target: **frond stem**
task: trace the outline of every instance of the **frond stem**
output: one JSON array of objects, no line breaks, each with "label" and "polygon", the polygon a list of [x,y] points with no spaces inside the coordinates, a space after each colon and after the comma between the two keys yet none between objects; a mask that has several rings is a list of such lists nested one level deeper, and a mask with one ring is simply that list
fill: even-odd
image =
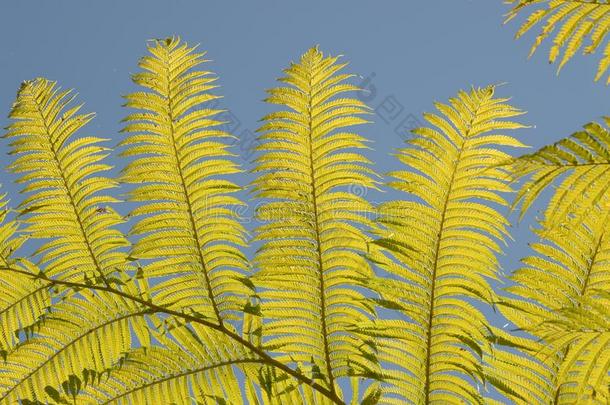
[{"label": "frond stem", "polygon": [[436,286],[439,256],[445,225],[447,208],[450,201],[453,189],[453,185],[458,166],[460,162],[466,141],[468,135],[478,111],[480,105],[473,111],[461,144],[459,147],[459,151],[454,164],[448,188],[443,205],[442,210],[437,243],[436,242],[431,278],[432,276],[430,303],[430,308],[427,326],[426,354],[425,375],[425,404],[430,404],[430,379],[432,339],[432,327],[434,320],[434,314],[436,294]]},{"label": "frond stem", "polygon": [[318,218],[317,196],[316,187],[313,150],[312,105],[311,106],[312,90],[312,78],[309,74],[307,101],[308,115],[307,120],[309,138],[308,140],[310,164],[311,188],[311,194],[314,218],[314,228],[316,240],[316,248],[318,261],[320,294],[321,320],[321,331],[323,340],[326,370],[329,380],[328,384],[331,392],[336,395],[332,366],[330,356],[330,349],[328,339],[328,335],[326,319],[326,303],[325,290],[324,269],[322,256],[320,230]]}]

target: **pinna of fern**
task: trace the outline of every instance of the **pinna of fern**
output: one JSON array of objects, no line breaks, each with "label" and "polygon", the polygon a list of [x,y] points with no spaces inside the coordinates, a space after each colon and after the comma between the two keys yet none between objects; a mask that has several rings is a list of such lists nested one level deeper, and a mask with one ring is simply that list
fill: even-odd
[{"label": "pinna of fern", "polygon": [[545,146],[533,153],[524,155],[509,161],[514,180],[525,180],[519,189],[514,205],[521,204],[521,218],[545,190],[554,187],[551,199],[543,210],[543,229],[560,230],[565,233],[577,226],[606,195],[610,186],[610,133],[606,127],[610,120],[604,117],[605,126],[595,122],[587,123],[582,130],[551,145]]},{"label": "pinna of fern", "polygon": [[228,176],[240,171],[227,148],[228,142],[233,136],[222,130],[218,114],[222,111],[208,107],[209,102],[219,97],[209,91],[215,88],[216,77],[210,72],[199,69],[205,61],[203,53],[199,53],[178,38],[155,40],[148,48],[150,54],[141,59],[139,65],[143,71],[134,75],[133,82],[144,89],[126,96],[126,106],[138,110],[125,117],[126,127],[122,130],[129,135],[119,144],[125,148],[121,155],[132,159],[123,170],[122,182],[137,184],[130,192],[128,200],[141,203],[129,216],[141,218],[131,229],[130,234],[139,237],[134,244],[131,256],[146,261],[142,269],[143,276],[151,280],[158,280],[150,291],[157,303],[185,308],[220,324],[227,320],[235,320],[245,305],[245,299],[251,292],[242,281],[248,270],[247,260],[240,251],[240,247],[245,245],[245,233],[234,208],[244,204],[232,195],[241,188],[229,180]]},{"label": "pinna of fern", "polygon": [[499,210],[508,205],[502,194],[510,191],[508,174],[505,169],[497,165],[509,156],[500,147],[524,147],[506,132],[524,127],[511,119],[523,114],[504,99],[495,97],[495,88],[491,86],[461,92],[447,104],[435,103],[439,113],[424,114],[429,126],[415,129],[414,136],[397,156],[407,169],[390,173],[390,186],[409,195],[408,199],[383,203],[379,208],[379,237],[375,242],[370,257],[384,270],[394,277],[378,281],[383,298],[382,304],[401,313],[403,318],[377,320],[374,325],[383,336],[379,339],[380,360],[393,365],[383,370],[387,380],[380,403],[394,404],[411,403],[485,403],[484,395],[476,388],[484,383],[482,355],[489,349],[487,342],[490,332],[486,318],[473,302],[485,305],[491,305],[496,299],[487,279],[497,279],[498,264],[496,254],[502,251],[500,245],[507,236],[508,221]]},{"label": "pinna of fern", "polygon": [[370,219],[373,208],[368,202],[352,191],[350,186],[356,184],[370,188],[376,188],[376,175],[370,167],[370,162],[356,151],[365,147],[365,140],[350,128],[367,122],[362,116],[370,113],[369,108],[352,95],[360,89],[349,82],[351,74],[341,72],[346,64],[338,62],[338,57],[326,56],[316,47],[303,53],[298,63],[291,63],[280,80],[285,85],[268,90],[267,102],[282,108],[265,116],[260,132],[254,171],[258,176],[253,183],[253,189],[262,201],[255,214],[264,223],[257,228],[255,239],[262,242],[253,260],[258,272],[252,278],[259,290],[264,321],[262,326],[263,346],[283,362],[294,363],[320,381],[338,397],[342,397],[337,379],[344,377],[377,377],[379,370],[370,340],[358,334],[358,325],[372,317],[374,308],[366,301],[364,291],[372,274],[371,268],[363,256],[366,251],[368,239],[365,232],[373,225]]}]

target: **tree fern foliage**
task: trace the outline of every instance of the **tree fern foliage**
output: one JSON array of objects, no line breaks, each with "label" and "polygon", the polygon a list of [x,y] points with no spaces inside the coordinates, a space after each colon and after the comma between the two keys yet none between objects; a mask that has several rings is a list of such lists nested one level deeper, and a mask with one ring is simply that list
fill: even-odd
[{"label": "tree fern foliage", "polygon": [[405,319],[380,320],[377,325],[389,333],[381,341],[383,360],[395,364],[396,369],[387,371],[389,384],[384,390],[384,400],[389,403],[483,403],[483,396],[476,386],[484,383],[482,373],[482,352],[487,349],[489,330],[485,317],[478,307],[494,303],[495,297],[487,279],[497,279],[498,262],[495,254],[501,251],[500,243],[506,239],[508,221],[498,209],[508,206],[503,194],[509,191],[507,171],[496,164],[507,158],[501,147],[523,147],[520,142],[505,133],[523,126],[511,119],[522,114],[504,99],[494,97],[494,87],[486,87],[461,92],[447,104],[436,103],[437,112],[424,115],[429,126],[414,130],[414,138],[396,155],[406,169],[390,173],[389,186],[409,194],[409,199],[388,202],[381,205],[379,222],[383,227],[376,245],[392,253],[397,261],[377,256],[376,261],[397,279],[383,282],[383,298],[399,308]]},{"label": "tree fern foliage", "polygon": [[546,190],[554,188],[552,197],[544,211],[544,220],[549,228],[562,229],[565,233],[572,229],[571,223],[577,226],[595,205],[602,201],[610,185],[610,150],[610,133],[607,128],[609,118],[604,118],[604,125],[594,122],[588,124],[580,131],[551,145],[544,146],[534,153],[521,156],[512,161],[514,179],[526,179],[517,194],[516,203],[522,203],[522,213],[528,210],[536,199]]},{"label": "tree fern foliage", "polygon": [[354,287],[365,288],[372,272],[363,255],[367,249],[366,229],[371,227],[372,205],[350,190],[352,185],[375,188],[375,174],[370,167],[370,161],[356,151],[365,147],[364,139],[352,130],[354,126],[365,123],[369,109],[353,95],[359,89],[347,81],[352,75],[342,72],[345,64],[339,62],[337,57],[327,56],[314,47],[303,55],[298,63],[292,63],[280,80],[285,85],[268,91],[267,103],[278,105],[282,108],[266,116],[259,135],[261,155],[256,159],[254,190],[265,202],[257,209],[257,217],[265,223],[257,229],[256,239],[263,242],[253,260],[258,271],[254,279],[261,291],[262,309],[266,320],[263,324],[264,345],[282,354],[281,358],[311,369],[312,376],[321,380],[334,392],[338,389],[337,378],[348,376],[374,376],[377,372],[377,363],[372,359],[374,348],[356,332],[358,324],[372,317],[372,309],[365,299],[365,294]]},{"label": "tree fern foliage", "polygon": [[608,306],[607,285],[610,275],[608,264],[610,251],[609,238],[609,218],[607,210],[599,204],[582,223],[572,229],[568,235],[559,232],[547,233],[541,228],[537,233],[549,235],[532,246],[533,255],[523,259],[523,266],[511,276],[514,285],[506,289],[510,296],[504,297],[500,306],[503,314],[519,329],[538,339],[529,342],[522,340],[519,344],[524,352],[532,356],[534,363],[507,366],[509,372],[504,378],[513,379],[513,372],[533,376],[546,375],[546,381],[537,377],[520,380],[519,395],[529,402],[552,403],[606,403],[608,398],[608,365],[609,353],[607,329],[608,325]]},{"label": "tree fern foliage", "polygon": [[[599,50],[601,54],[595,79],[598,80],[604,76],[610,66],[610,44],[607,40],[607,35],[610,30],[610,3],[604,0],[508,0],[513,7],[508,14],[508,21],[520,14],[530,12],[516,34],[517,39],[537,26],[541,26],[539,33],[535,40],[530,52],[530,57],[547,39],[550,44],[548,60],[551,64],[559,61],[558,71],[581,50],[583,54],[593,54]],[[606,82],[610,83],[610,76]]]},{"label": "tree fern foliage", "polygon": [[204,55],[176,39],[155,41],[149,47],[150,54],[141,59],[139,65],[143,71],[134,75],[132,80],[143,90],[127,95],[125,106],[137,110],[125,118],[126,125],[122,132],[129,134],[121,143],[125,148],[121,156],[134,157],[123,170],[122,181],[137,184],[130,192],[128,200],[143,203],[129,214],[141,218],[131,229],[131,234],[139,237],[133,247],[131,256],[149,261],[141,270],[146,278],[170,277],[153,286],[150,292],[160,304],[178,306],[220,323],[235,317],[234,312],[242,309],[247,288],[240,281],[248,266],[238,247],[244,243],[244,230],[235,213],[234,207],[242,204],[233,194],[241,188],[228,179],[228,175],[240,172],[226,147],[227,142],[232,136],[220,129],[219,110],[207,108],[207,104],[218,97],[211,93],[216,79],[212,73],[200,69]]},{"label": "tree fern foliage", "polygon": [[[609,133],[605,126],[593,122],[572,136],[530,154],[512,158],[509,151],[525,146],[513,137],[523,113],[489,86],[462,91],[424,116],[426,122],[396,154],[398,168],[384,182],[366,156],[369,146],[361,131],[374,114],[357,96],[359,91],[341,58],[312,47],[285,69],[278,86],[267,91],[267,109],[256,139],[251,185],[238,185],[240,168],[230,146],[236,137],[224,130],[222,111],[216,108],[217,77],[208,70],[204,52],[174,37],[150,42],[133,78],[135,89],[125,97],[125,114],[116,152],[108,140],[86,134],[93,114],[83,113],[74,93],[42,77],[21,84],[4,134],[10,148],[9,170],[15,173],[24,198],[16,203],[0,197],[0,404],[411,404],[496,403],[540,404],[607,403],[609,399],[610,327],[608,184]],[[554,186],[535,232],[531,255],[504,280],[498,256],[510,252],[509,207],[522,204],[522,215]],[[561,35],[568,42],[567,61],[586,36],[603,41],[606,3],[580,2],[569,10],[559,0],[547,4],[573,21]],[[255,204],[256,226],[246,231],[241,216],[246,188]],[[392,190],[395,197],[373,204],[361,190]],[[113,180],[107,155],[119,156],[120,175]],[[562,19],[541,11],[528,24],[547,18]],[[514,13],[540,2],[519,2]],[[499,315],[507,320],[505,328],[495,324]],[[246,256],[250,243],[256,252]]]}]

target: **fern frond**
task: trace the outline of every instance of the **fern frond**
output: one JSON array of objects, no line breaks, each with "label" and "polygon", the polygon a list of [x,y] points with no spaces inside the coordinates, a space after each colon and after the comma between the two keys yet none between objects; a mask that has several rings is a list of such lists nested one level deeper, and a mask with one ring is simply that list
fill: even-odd
[{"label": "fern frond", "polygon": [[71,375],[80,375],[83,369],[90,369],[102,372],[113,367],[116,361],[131,348],[132,340],[130,327],[138,328],[134,323],[139,321],[148,312],[128,300],[118,299],[110,294],[93,294],[89,292],[83,292],[84,298],[73,297],[55,304],[33,324],[24,328],[23,333],[27,338],[8,354],[2,366],[3,371],[0,375],[0,403],[14,403],[20,399],[29,398],[41,400],[46,397],[45,386],[59,386]]},{"label": "fern frond", "polygon": [[[19,207],[27,228],[23,230],[31,237],[45,240],[33,255],[40,257],[40,263],[46,279],[59,279],[88,284],[99,283],[107,286],[114,282],[124,285],[127,267],[126,254],[123,250],[128,244],[125,238],[116,228],[123,220],[109,205],[117,201],[105,193],[117,184],[101,174],[112,167],[102,162],[109,149],[98,145],[104,140],[92,137],[75,138],[75,133],[92,119],[93,114],[79,114],[82,105],[73,105],[74,96],[71,91],[62,91],[56,84],[45,79],[36,79],[22,84],[10,114],[12,121],[5,136],[11,140],[11,154],[17,155],[10,168],[20,175],[18,182],[24,184],[23,192],[28,195]],[[20,322],[19,343],[8,353],[6,362],[7,372],[2,374],[0,400],[12,401],[23,398],[30,394],[37,398],[45,398],[45,385],[84,367],[108,367],[132,346],[128,323],[115,320],[126,312],[137,310],[132,302],[119,299],[110,294],[89,292],[77,294],[73,291],[63,291],[48,310],[26,325],[27,317]],[[34,275],[38,270],[24,259],[14,265]],[[101,344],[113,331],[128,338],[117,339],[113,344]],[[137,289],[135,285],[125,285],[126,290],[134,293]],[[143,327],[134,321],[130,324],[137,332]],[[41,280],[32,282],[30,278],[31,285],[40,286]]]},{"label": "fern frond", "polygon": [[23,191],[29,195],[20,205],[22,212],[28,214],[25,220],[27,232],[34,238],[47,239],[36,252],[41,258],[45,273],[50,277],[73,278],[77,280],[106,278],[114,272],[124,270],[125,255],[119,248],[127,246],[127,241],[115,227],[122,222],[120,216],[108,205],[117,201],[101,192],[115,187],[115,182],[99,174],[112,167],[101,162],[109,149],[98,145],[105,140],[92,137],[74,138],[75,132],[84,126],[93,118],[93,114],[79,114],[82,105],[73,105],[74,96],[71,91],[62,91],[56,84],[45,79],[37,79],[22,84],[10,114],[12,121],[5,136],[11,140],[12,153],[18,156],[9,167],[21,176],[18,182],[25,183]]},{"label": "fern frond", "polygon": [[246,403],[242,395],[239,382],[234,369],[246,368],[251,365],[256,365],[261,362],[246,351],[227,342],[223,334],[213,330],[193,325],[189,327],[180,327],[172,331],[172,335],[157,335],[162,346],[155,346],[145,349],[134,349],[126,355],[121,363],[116,365],[105,375],[101,375],[81,393],[80,400],[84,403],[115,404],[145,404],[158,403],[191,404],[226,403],[237,404]]},{"label": "fern frond", "polygon": [[540,335],[550,345],[542,353],[556,354],[560,353],[563,358],[557,373],[557,389],[556,398],[558,403],[590,403],[607,404],[610,398],[610,295],[606,290],[579,298],[575,305],[561,308],[557,312],[557,317],[541,325]]},{"label": "fern frond", "polygon": [[371,226],[372,205],[352,191],[352,185],[367,188],[376,188],[375,175],[365,157],[355,151],[365,147],[364,139],[346,128],[367,122],[361,116],[371,112],[362,102],[347,95],[359,89],[347,81],[352,75],[340,72],[345,65],[337,57],[325,56],[315,47],[304,53],[298,63],[292,63],[280,80],[287,85],[269,90],[267,102],[284,107],[266,116],[260,132],[255,172],[259,174],[252,186],[262,202],[257,211],[257,218],[264,223],[257,230],[256,239],[262,242],[253,262],[258,270],[254,278],[262,298],[264,348],[276,353],[282,361],[298,364],[300,369],[309,369],[313,378],[322,382],[335,394],[338,389],[335,379],[349,375],[374,376],[377,372],[374,350],[356,331],[360,323],[370,318],[372,309],[364,298],[371,270],[363,256],[367,249],[367,237],[364,232]]},{"label": "fern frond", "polygon": [[[584,54],[593,54],[602,46],[603,54],[598,66],[595,80],[599,80],[607,71],[610,66],[610,44],[607,40],[607,36],[610,29],[610,3],[604,0],[509,0],[514,6],[508,15],[507,21],[512,19],[527,9],[533,9],[516,34],[517,39],[538,25],[544,24],[530,51],[530,57],[546,39],[552,42],[549,53],[549,63],[554,63],[561,57],[559,64],[558,71],[582,49]],[[610,76],[606,82],[610,83]]]},{"label": "fern frond", "polygon": [[130,214],[142,217],[130,232],[141,237],[135,242],[131,256],[149,261],[143,268],[143,276],[160,281],[153,286],[151,293],[158,304],[186,308],[218,323],[236,318],[250,290],[240,281],[249,267],[238,246],[244,245],[244,230],[234,209],[243,204],[231,194],[241,188],[224,177],[240,171],[223,142],[233,137],[219,128],[218,110],[206,108],[206,103],[219,97],[210,93],[216,79],[210,72],[196,69],[204,62],[203,55],[176,38],[154,41],[149,47],[150,55],[142,58],[139,65],[144,71],[133,75],[134,82],[147,90],[126,96],[126,106],[140,110],[126,117],[127,126],[122,130],[130,135],[120,143],[128,148],[121,155],[135,158],[123,171],[123,181],[138,184],[130,193],[130,201],[144,202]]},{"label": "fern frond", "polygon": [[[512,161],[512,171],[516,179],[530,176],[522,185],[515,200],[515,205],[521,203],[521,218],[540,194],[551,186],[557,185],[552,197],[544,211],[544,227],[550,230],[571,229],[577,226],[604,196],[610,186],[610,133],[606,127],[594,122],[585,125],[583,130],[575,133],[571,136],[553,144],[544,147],[532,154],[524,155]],[[607,127],[610,119],[604,118]]]},{"label": "fern frond", "polygon": [[497,278],[498,261],[495,254],[502,251],[500,244],[507,236],[508,221],[498,210],[508,205],[502,194],[510,191],[508,172],[497,165],[509,156],[499,148],[525,146],[504,132],[524,127],[510,119],[523,114],[504,99],[494,97],[494,87],[484,87],[461,92],[447,104],[435,103],[439,113],[423,115],[430,126],[416,129],[407,147],[399,151],[398,158],[409,169],[390,173],[394,180],[388,184],[395,189],[409,194],[409,200],[386,202],[379,207],[381,228],[371,258],[397,279],[380,281],[384,300],[381,304],[402,313],[406,319],[378,320],[376,327],[388,335],[380,341],[380,359],[394,366],[386,368],[388,383],[384,388],[383,403],[482,403],[483,399],[475,386],[482,383],[482,355],[488,348],[489,327],[484,315],[473,303],[492,304],[496,299],[487,279]]},{"label": "fern frond", "polygon": [[[554,399],[555,403],[572,403],[584,400],[582,395],[592,395],[589,386],[595,389],[599,399],[606,388],[591,383],[591,375],[595,374],[597,383],[602,384],[605,377],[600,377],[599,362],[603,362],[609,354],[603,343],[591,334],[585,335],[593,340],[580,339],[582,333],[591,323],[601,321],[599,311],[606,307],[594,303],[589,314],[589,319],[574,319],[574,315],[585,307],[583,303],[598,299],[600,291],[607,291],[610,280],[610,216],[604,202],[590,210],[584,221],[566,233],[557,231],[538,230],[538,234],[547,236],[545,241],[531,245],[536,255],[523,258],[524,267],[516,270],[510,279],[516,284],[506,289],[512,296],[503,298],[500,307],[504,315],[517,327],[538,338],[542,341],[523,351],[535,358],[549,370],[551,389],[544,403]],[[522,373],[521,369],[510,368],[509,372]],[[598,329],[590,327],[592,333]],[[575,321],[582,321],[579,326]]]}]

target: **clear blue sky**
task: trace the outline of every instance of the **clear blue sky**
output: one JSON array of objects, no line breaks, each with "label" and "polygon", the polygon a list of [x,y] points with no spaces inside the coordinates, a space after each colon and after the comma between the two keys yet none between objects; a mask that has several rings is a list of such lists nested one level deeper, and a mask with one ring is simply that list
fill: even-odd
[{"label": "clear blue sky", "polygon": [[[6,116],[21,81],[41,76],[58,81],[64,87],[77,89],[88,110],[97,112],[97,118],[85,132],[119,141],[120,119],[124,117],[121,95],[134,90],[129,74],[137,71],[137,59],[145,53],[147,39],[178,35],[191,44],[199,43],[213,61],[208,67],[220,75],[222,102],[240,122],[235,134],[255,129],[259,118],[270,110],[261,100],[284,68],[310,46],[317,44],[326,52],[345,55],[353,72],[372,79],[376,92],[371,102],[373,108],[385,101],[403,107],[397,117],[388,123],[379,115],[375,117],[376,123],[363,129],[363,134],[374,141],[375,150],[368,155],[377,163],[378,171],[384,173],[396,167],[397,161],[386,156],[403,141],[394,129],[405,118],[433,110],[432,101],[445,101],[461,88],[507,82],[497,93],[512,98],[514,104],[528,112],[523,121],[536,127],[516,134],[525,143],[538,147],[568,135],[585,123],[610,113],[609,88],[593,81],[596,57],[577,57],[566,66],[558,78],[555,74],[556,67],[547,64],[546,47],[529,61],[527,55],[533,36],[514,42],[515,21],[503,27],[503,16],[509,9],[500,0],[387,0],[378,2],[359,0],[308,1],[252,0],[229,1],[179,0],[115,0],[93,1],[4,0],[0,5],[0,107],[3,127],[7,124]],[[527,251],[525,244],[530,217],[515,233],[517,241],[509,246],[508,257],[502,260],[507,270],[511,270]],[[0,171],[0,181],[13,200],[20,200],[9,175]],[[6,157],[7,142],[0,139],[0,153]],[[237,179],[245,184],[249,179],[247,175]],[[122,165],[115,157],[113,164]]]},{"label": "clear blue sky", "polygon": [[[77,89],[88,110],[97,112],[97,117],[87,130],[91,134],[119,140],[120,119],[125,116],[121,96],[134,90],[129,74],[137,71],[137,59],[146,53],[146,39],[178,35],[191,44],[199,43],[213,61],[208,67],[220,75],[222,105],[232,111],[236,135],[258,128],[257,120],[270,110],[262,101],[265,89],[273,86],[282,69],[309,47],[318,44],[326,52],[345,55],[352,72],[371,78],[376,91],[370,103],[372,107],[395,107],[395,113],[377,114],[374,124],[362,128],[363,134],[374,141],[374,151],[369,154],[382,174],[396,167],[397,161],[386,157],[404,141],[394,130],[403,121],[433,109],[432,101],[445,101],[460,89],[475,85],[507,82],[498,91],[499,95],[512,97],[514,104],[529,113],[522,119],[534,128],[517,132],[518,137],[527,144],[538,147],[568,135],[585,123],[610,113],[610,87],[592,81],[597,57],[577,57],[556,77],[556,66],[547,64],[546,47],[529,61],[527,56],[533,35],[518,41],[512,40],[517,23],[502,24],[508,7],[499,0],[387,0],[380,2],[359,0],[307,1],[253,0],[227,1],[183,0],[76,1],[58,0],[4,0],[0,6],[0,106],[2,127],[8,123],[6,116],[21,81],[41,76],[58,81],[64,87]],[[516,232],[518,243],[511,246],[506,266],[508,271],[526,251],[523,247],[527,221]],[[13,199],[18,199],[7,172],[0,172],[0,181]],[[0,153],[7,151],[7,142],[0,139]],[[239,180],[244,184],[250,179],[245,176]]]}]

